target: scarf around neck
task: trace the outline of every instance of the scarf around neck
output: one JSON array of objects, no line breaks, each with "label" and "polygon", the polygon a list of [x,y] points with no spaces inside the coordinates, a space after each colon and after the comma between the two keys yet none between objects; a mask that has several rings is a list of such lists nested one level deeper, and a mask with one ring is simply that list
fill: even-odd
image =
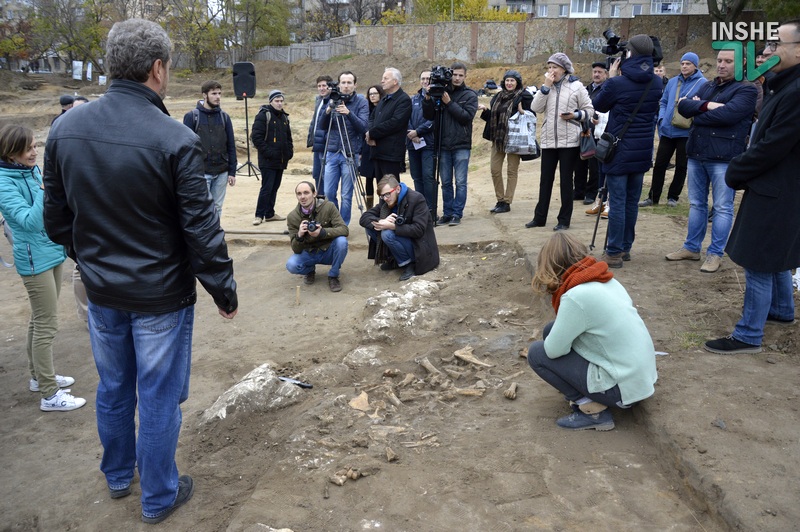
[{"label": "scarf around neck", "polygon": [[604,283],[609,281],[613,278],[613,274],[609,271],[607,263],[602,261],[598,261],[593,257],[587,256],[567,269],[561,277],[562,283],[552,296],[552,305],[557,314],[562,295],[572,288],[581,284],[591,282],[600,282]]},{"label": "scarf around neck", "polygon": [[518,88],[516,91],[510,91],[504,90],[500,92],[491,108],[490,129],[490,136],[493,140],[495,144],[500,150],[504,149],[506,143],[508,131],[508,118],[513,115],[516,111],[514,104],[518,95],[521,94],[522,88]]},{"label": "scarf around neck", "polygon": [[[403,183],[399,183],[400,191],[398,195],[396,203],[394,207],[390,207],[386,201],[382,199],[380,201],[379,219],[384,219],[392,213],[398,213],[399,206],[405,197],[408,191],[408,187]],[[375,264],[379,265],[389,261],[392,258],[387,248],[383,243],[382,238],[379,236],[376,240]]]}]

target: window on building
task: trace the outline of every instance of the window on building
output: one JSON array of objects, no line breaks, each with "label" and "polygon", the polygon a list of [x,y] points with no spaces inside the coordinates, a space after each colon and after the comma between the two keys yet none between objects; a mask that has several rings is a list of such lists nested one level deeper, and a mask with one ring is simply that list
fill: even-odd
[{"label": "window on building", "polygon": [[599,0],[571,0],[571,12],[572,16],[581,15],[599,15]]},{"label": "window on building", "polygon": [[643,5],[641,4],[633,4],[632,7],[632,16],[637,16],[642,15],[643,9]]},{"label": "window on building", "polygon": [[683,13],[683,0],[663,1],[657,1],[653,0],[651,3],[651,9],[650,13],[654,15],[661,14],[678,14]]},{"label": "window on building", "polygon": [[613,5],[611,6],[610,17],[617,18],[615,17],[620,17],[621,9],[621,7],[618,3],[617,5]]},{"label": "window on building", "polygon": [[559,7],[559,17],[568,17],[569,15],[569,4],[560,4]]},{"label": "window on building", "polygon": [[539,4],[537,10],[537,16],[539,17],[543,17],[543,18],[548,16],[548,5],[543,5]]}]

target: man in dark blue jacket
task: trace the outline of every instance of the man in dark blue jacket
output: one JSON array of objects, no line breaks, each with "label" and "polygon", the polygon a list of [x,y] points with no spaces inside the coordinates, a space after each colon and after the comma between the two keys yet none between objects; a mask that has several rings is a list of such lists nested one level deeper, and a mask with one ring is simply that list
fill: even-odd
[{"label": "man in dark blue jacket", "polygon": [[730,160],[744,151],[756,108],[758,93],[756,88],[752,83],[734,80],[735,59],[734,50],[720,50],[717,57],[717,77],[700,88],[694,98],[679,100],[678,110],[681,115],[693,119],[686,148],[688,160],[688,190],[690,206],[687,236],[682,248],[665,256],[668,261],[689,260],[700,260],[700,253],[708,222],[708,195],[710,186],[713,198],[712,234],[705,261],[700,270],[706,274],[718,271],[733,221],[733,206],[735,191],[725,183],[725,176]]},{"label": "man in dark blue jacket", "polygon": [[744,193],[726,249],[731,260],[745,269],[746,283],[742,316],[729,336],[706,342],[705,349],[718,354],[760,353],[765,324],[789,325],[796,322],[791,270],[800,264],[800,241],[797,237],[797,228],[800,223],[800,186],[797,181],[800,164],[800,138],[797,133],[800,120],[800,20],[793,20],[778,27],[778,40],[770,42],[765,50],[766,57],[778,56],[781,61],[770,70],[775,74],[771,79],[749,148],[731,160],[724,178],[729,186]]},{"label": "man in dark blue jacket", "polygon": [[423,102],[423,117],[434,121],[434,134],[440,144],[439,167],[442,190],[443,216],[438,220],[437,225],[445,225],[456,226],[460,224],[467,199],[467,180],[472,141],[472,123],[478,108],[478,100],[476,92],[468,87],[465,83],[467,68],[463,63],[457,62],[452,64],[452,87],[444,93],[441,99],[441,130],[436,129],[437,105],[428,93]]},{"label": "man in dark blue jacket", "polygon": [[217,210],[220,216],[226,192],[226,186],[235,186],[237,161],[236,148],[233,129],[230,117],[221,110],[221,101],[222,85],[217,81],[211,80],[204,83],[200,89],[204,99],[197,103],[196,108],[184,115],[183,123],[194,131],[199,136],[203,146],[205,173],[205,178]]},{"label": "man in dark blue jacket", "polygon": [[411,99],[401,88],[402,78],[401,73],[395,68],[386,68],[380,83],[385,94],[369,117],[369,129],[366,134],[366,141],[371,145],[371,156],[374,167],[374,175],[380,179],[383,175],[392,175],[399,176],[404,165],[405,155],[405,143],[408,121],[411,115]]},{"label": "man in dark blue jacket", "polygon": [[[649,36],[641,34],[632,37],[628,42],[625,60],[616,60],[609,72],[610,78],[602,84],[600,92],[593,100],[594,109],[599,112],[610,112],[607,126],[605,131],[621,138],[612,161],[602,164],[601,170],[605,175],[609,199],[608,232],[608,244],[602,258],[611,267],[620,268],[625,260],[630,260],[630,252],[635,236],[635,226],[638,215],[638,204],[642,187],[644,173],[651,167],[654,138],[654,122],[662,89],[661,81],[653,72],[653,42]],[[646,90],[644,98],[627,130],[622,132]]]},{"label": "man in dark blue jacket", "polygon": [[322,169],[322,163],[325,141],[325,131],[317,129],[320,114],[323,112],[328,103],[331,90],[330,84],[333,80],[329,75],[322,75],[317,77],[316,86],[318,93],[315,99],[314,112],[309,126],[307,138],[307,147],[312,149],[313,158],[312,175],[317,190],[324,191],[323,183],[321,179]]}]

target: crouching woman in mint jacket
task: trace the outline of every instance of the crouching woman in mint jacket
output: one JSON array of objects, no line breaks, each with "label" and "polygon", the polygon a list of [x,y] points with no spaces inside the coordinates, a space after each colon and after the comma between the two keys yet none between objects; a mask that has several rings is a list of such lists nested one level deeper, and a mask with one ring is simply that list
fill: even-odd
[{"label": "crouching woman in mint jacket", "polygon": [[533,290],[551,295],[557,318],[543,329],[543,341],[534,342],[529,349],[528,360],[531,367],[540,377],[559,391],[571,405],[573,412],[557,420],[557,426],[573,430],[594,429],[603,431],[614,429],[614,421],[608,407],[626,408],[653,395],[657,375],[653,342],[647,329],[623,286],[614,279],[606,264],[588,255],[587,247],[564,232],[557,232],[542,247],[532,284]]},{"label": "crouching woman in mint jacket", "polygon": [[53,360],[53,341],[58,328],[57,313],[57,302],[62,279],[62,265],[66,258],[65,248],[49,240],[44,228],[43,213],[44,193],[41,174],[36,164],[37,153],[31,129],[18,126],[5,126],[0,131],[0,211],[12,232],[14,241],[13,252],[15,265],[26,289],[31,307],[26,344],[30,375],[29,389],[41,394],[40,409],[44,411],[66,411],[79,408],[85,404],[84,399],[74,397],[61,388],[74,384],[74,378],[55,375]]}]

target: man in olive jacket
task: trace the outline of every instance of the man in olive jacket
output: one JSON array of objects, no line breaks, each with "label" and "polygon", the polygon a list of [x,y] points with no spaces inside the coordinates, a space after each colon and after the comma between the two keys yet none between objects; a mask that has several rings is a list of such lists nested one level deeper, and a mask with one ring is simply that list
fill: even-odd
[{"label": "man in olive jacket", "polygon": [[782,24],[778,29],[778,41],[769,43],[765,51],[768,56],[777,55],[781,60],[771,71],[777,74],[771,80],[749,148],[731,160],[725,177],[727,185],[744,193],[726,249],[730,259],[745,269],[746,284],[742,316],[730,336],[706,342],[705,348],[711,352],[727,354],[760,352],[765,323],[792,324],[795,320],[791,269],[800,265],[800,241],[797,229],[800,222],[800,186],[797,173],[800,166],[800,139],[797,134],[800,121],[800,19]]},{"label": "man in olive jacket", "polygon": [[329,286],[332,292],[342,291],[339,276],[339,270],[347,255],[349,230],[335,205],[323,197],[317,198],[315,184],[309,181],[302,181],[296,186],[295,193],[299,204],[287,217],[287,223],[291,239],[291,246],[294,253],[287,262],[286,267],[290,273],[303,275],[305,285],[314,284],[317,264],[331,265],[328,275]]}]

